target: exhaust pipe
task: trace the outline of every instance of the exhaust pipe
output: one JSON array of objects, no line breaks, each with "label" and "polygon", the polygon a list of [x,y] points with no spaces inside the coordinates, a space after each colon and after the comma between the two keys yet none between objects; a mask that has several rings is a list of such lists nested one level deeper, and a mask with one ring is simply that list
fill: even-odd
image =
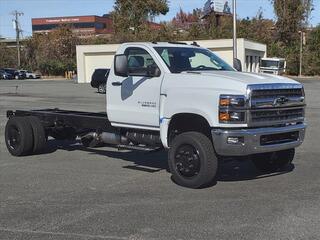
[{"label": "exhaust pipe", "polygon": [[94,147],[98,146],[102,144],[109,144],[113,145],[126,144],[128,143],[128,139],[127,138],[115,133],[103,132],[100,134],[99,134],[95,132],[90,132],[81,137],[82,144],[87,147]]}]

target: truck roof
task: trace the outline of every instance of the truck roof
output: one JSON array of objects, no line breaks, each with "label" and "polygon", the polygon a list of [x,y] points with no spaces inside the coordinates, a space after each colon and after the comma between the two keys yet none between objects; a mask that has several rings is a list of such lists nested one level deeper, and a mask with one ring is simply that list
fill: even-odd
[{"label": "truck roof", "polygon": [[124,43],[121,45],[141,45],[151,47],[190,47],[188,48],[201,47],[195,42],[191,43],[193,44],[188,44],[184,42],[127,42],[129,43]]}]

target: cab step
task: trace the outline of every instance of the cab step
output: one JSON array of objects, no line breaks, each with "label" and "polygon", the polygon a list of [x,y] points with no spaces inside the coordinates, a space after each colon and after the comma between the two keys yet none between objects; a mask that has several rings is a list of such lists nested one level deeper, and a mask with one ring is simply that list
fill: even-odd
[{"label": "cab step", "polygon": [[117,146],[118,150],[132,150],[148,152],[155,152],[159,151],[163,149],[162,147],[153,147],[155,148],[144,146],[127,145],[119,145]]}]

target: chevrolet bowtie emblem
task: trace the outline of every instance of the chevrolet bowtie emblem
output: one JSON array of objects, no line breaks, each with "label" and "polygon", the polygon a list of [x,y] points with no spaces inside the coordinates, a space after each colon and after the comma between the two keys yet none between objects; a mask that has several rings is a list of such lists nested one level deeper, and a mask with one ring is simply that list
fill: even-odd
[{"label": "chevrolet bowtie emblem", "polygon": [[282,96],[277,98],[273,101],[273,105],[274,107],[281,106],[288,102],[290,100],[286,97]]}]

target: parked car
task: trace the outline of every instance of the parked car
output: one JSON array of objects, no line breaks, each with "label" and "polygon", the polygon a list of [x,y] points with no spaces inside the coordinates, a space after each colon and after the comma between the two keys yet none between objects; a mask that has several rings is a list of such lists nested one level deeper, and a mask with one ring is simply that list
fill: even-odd
[{"label": "parked car", "polygon": [[9,79],[13,79],[14,78],[13,75],[7,72],[3,69],[0,69],[0,79],[5,79],[5,80]]},{"label": "parked car", "polygon": [[24,70],[20,70],[25,73],[27,79],[40,79],[41,77],[41,75],[36,73],[30,72],[32,71]]},{"label": "parked car", "polygon": [[99,68],[101,69],[95,69],[95,70],[92,76],[91,81],[91,85],[93,88],[97,88],[99,93],[106,93],[106,85],[107,79],[109,75],[110,69],[105,69]]},{"label": "parked car", "polygon": [[14,79],[24,79],[26,78],[26,74],[25,73],[20,71],[13,68],[4,68],[3,70],[7,73],[12,75]]}]

